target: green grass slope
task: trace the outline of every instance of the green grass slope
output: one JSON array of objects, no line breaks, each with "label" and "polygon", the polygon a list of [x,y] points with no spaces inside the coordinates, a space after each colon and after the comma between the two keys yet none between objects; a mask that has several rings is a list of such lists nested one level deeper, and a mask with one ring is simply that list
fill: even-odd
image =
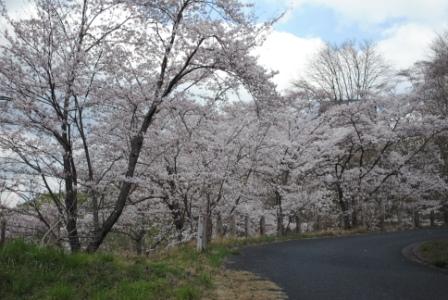
[{"label": "green grass slope", "polygon": [[229,254],[228,248],[221,246],[212,248],[204,254],[197,254],[192,247],[185,246],[150,259],[144,258],[126,258],[104,254],[88,254],[84,253],[70,254],[65,253],[59,249],[31,245],[21,241],[14,241],[5,245],[0,251],[0,299],[99,299],[199,299],[203,291],[212,288],[212,275],[221,264],[225,256]]}]

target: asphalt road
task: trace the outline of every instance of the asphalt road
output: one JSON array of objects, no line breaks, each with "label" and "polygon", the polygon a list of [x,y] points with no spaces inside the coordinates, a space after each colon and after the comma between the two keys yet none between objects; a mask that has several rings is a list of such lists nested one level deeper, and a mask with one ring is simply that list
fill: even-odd
[{"label": "asphalt road", "polygon": [[260,246],[253,246],[242,249],[239,254],[231,258],[228,263],[228,268],[251,271],[276,283],[282,288],[291,300],[300,299],[354,299],[358,300],[367,299],[381,300],[386,299],[401,299],[410,300],[417,299],[432,300],[439,299],[448,300],[448,274],[409,260],[402,255],[402,249],[411,244],[422,241],[441,238],[448,238],[448,229],[433,229],[388,233],[383,233],[346,237],[292,241]]}]

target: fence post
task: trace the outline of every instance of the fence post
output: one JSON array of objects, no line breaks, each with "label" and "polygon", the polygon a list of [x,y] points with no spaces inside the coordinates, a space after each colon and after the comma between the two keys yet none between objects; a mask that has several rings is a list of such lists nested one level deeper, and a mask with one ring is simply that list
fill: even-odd
[{"label": "fence post", "polygon": [[201,212],[199,216],[198,222],[197,241],[197,251],[201,252],[205,250],[207,246],[207,216],[205,216],[205,214]]}]

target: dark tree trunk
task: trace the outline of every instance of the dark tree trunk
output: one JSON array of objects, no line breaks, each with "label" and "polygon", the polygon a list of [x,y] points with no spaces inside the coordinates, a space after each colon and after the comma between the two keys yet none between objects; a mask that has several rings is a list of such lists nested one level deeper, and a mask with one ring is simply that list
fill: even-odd
[{"label": "dark tree trunk", "polygon": [[216,233],[218,238],[221,239],[223,237],[224,233],[223,227],[222,218],[220,214],[218,214],[216,222]]},{"label": "dark tree trunk", "polygon": [[341,211],[342,215],[343,229],[347,229],[346,230],[351,228],[351,224],[350,219],[349,209],[347,201],[344,201],[343,192],[343,191],[340,185],[338,184],[337,183],[336,188],[337,193],[338,201]]},{"label": "dark tree trunk", "polygon": [[385,226],[385,219],[383,214],[380,215],[379,226],[381,231],[385,231],[386,227]]},{"label": "dark tree trunk", "polygon": [[207,242],[210,242],[212,240],[213,230],[213,224],[211,216],[207,214],[206,228]]},{"label": "dark tree trunk", "polygon": [[[117,200],[115,201],[113,210],[102,225],[101,229],[97,232],[87,248],[88,253],[97,251],[107,235],[111,230],[121,215],[125,206],[133,185],[130,180],[124,180],[121,184]],[[135,171],[143,145],[144,140],[144,136],[152,122],[153,118],[157,112],[158,106],[161,100],[155,101],[151,106],[144,119],[138,134],[131,139],[130,152],[125,177],[130,179],[134,177]],[[159,99],[159,94],[157,93],[155,99]],[[159,87],[160,90],[161,83]]]},{"label": "dark tree trunk", "polygon": [[435,212],[433,209],[430,213],[430,225],[431,227],[435,227]]},{"label": "dark tree trunk", "polygon": [[73,171],[71,163],[70,154],[66,154],[64,157],[64,165],[65,179],[64,177],[66,195],[65,193],[65,207],[67,218],[66,226],[70,248],[72,252],[76,252],[80,250],[81,246],[77,229],[77,191],[73,188],[74,184],[74,178]]},{"label": "dark tree trunk", "polygon": [[352,200],[351,205],[352,210],[351,217],[351,224],[352,228],[355,228],[359,226],[360,224],[360,219],[359,221],[360,213],[358,207],[358,202],[356,199],[356,197],[355,196]]},{"label": "dark tree trunk", "polygon": [[1,247],[5,244],[6,240],[6,220],[1,220],[0,225],[0,247]]},{"label": "dark tree trunk", "polygon": [[358,227],[360,223],[359,221],[359,217],[358,212],[356,208],[353,208],[352,215],[352,227],[354,228]]},{"label": "dark tree trunk", "polygon": [[[101,228],[90,243],[87,248],[87,252],[95,252],[100,246],[122,213],[129,195],[133,184],[129,181],[123,181],[121,184],[120,191],[112,212],[103,224]],[[143,143],[143,133],[141,133],[134,137],[131,142],[131,150],[126,174],[126,178],[132,178],[134,174]]]},{"label": "dark tree trunk", "polygon": [[229,233],[231,237],[235,237],[236,235],[236,219],[234,215],[233,214],[230,218]]},{"label": "dark tree trunk", "polygon": [[295,231],[296,234],[301,234],[301,224],[300,219],[298,215],[295,215],[295,222],[296,226]]},{"label": "dark tree trunk", "polygon": [[182,240],[182,234],[185,224],[185,216],[184,212],[182,212],[179,204],[175,202],[173,203],[169,203],[167,206],[170,210],[174,225],[178,234],[177,235],[178,242]]},{"label": "dark tree trunk", "polygon": [[249,217],[250,216],[246,215],[244,221],[245,237],[247,238],[249,235]]},{"label": "dark tree trunk", "polygon": [[143,254],[144,246],[144,234],[140,234],[135,240],[134,239],[135,245],[136,254],[140,256],[141,255]]},{"label": "dark tree trunk", "polygon": [[263,215],[260,219],[259,226],[260,226],[259,230],[260,236],[264,236],[265,234],[265,218]]},{"label": "dark tree trunk", "polygon": [[314,230],[316,231],[320,231],[322,229],[321,226],[321,219],[320,215],[317,215],[316,218],[314,226]]},{"label": "dark tree trunk", "polygon": [[385,231],[385,208],[382,202],[380,202],[380,218],[379,222],[380,228],[381,231]]},{"label": "dark tree trunk", "polygon": [[443,212],[444,220],[444,225],[447,226],[448,226],[448,207],[445,207]]},{"label": "dark tree trunk", "polygon": [[283,223],[284,219],[282,207],[282,201],[280,193],[277,190],[275,193],[276,198],[277,210],[277,234],[278,236],[282,236],[285,234],[284,225]]},{"label": "dark tree trunk", "polygon": [[420,219],[420,215],[418,210],[416,210],[415,209],[413,218],[414,220],[414,227],[416,228],[420,228],[421,226]]}]

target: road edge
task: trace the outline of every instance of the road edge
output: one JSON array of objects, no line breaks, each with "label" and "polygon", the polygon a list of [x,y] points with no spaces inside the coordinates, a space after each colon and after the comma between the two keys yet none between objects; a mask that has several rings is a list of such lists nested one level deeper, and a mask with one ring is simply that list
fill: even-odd
[{"label": "road edge", "polygon": [[430,268],[434,270],[436,270],[445,274],[448,274],[448,270],[446,269],[437,267],[433,265],[424,259],[421,255],[418,250],[422,244],[432,240],[427,240],[429,241],[423,241],[414,243],[407,246],[402,249],[402,253],[404,257],[411,261]]}]

